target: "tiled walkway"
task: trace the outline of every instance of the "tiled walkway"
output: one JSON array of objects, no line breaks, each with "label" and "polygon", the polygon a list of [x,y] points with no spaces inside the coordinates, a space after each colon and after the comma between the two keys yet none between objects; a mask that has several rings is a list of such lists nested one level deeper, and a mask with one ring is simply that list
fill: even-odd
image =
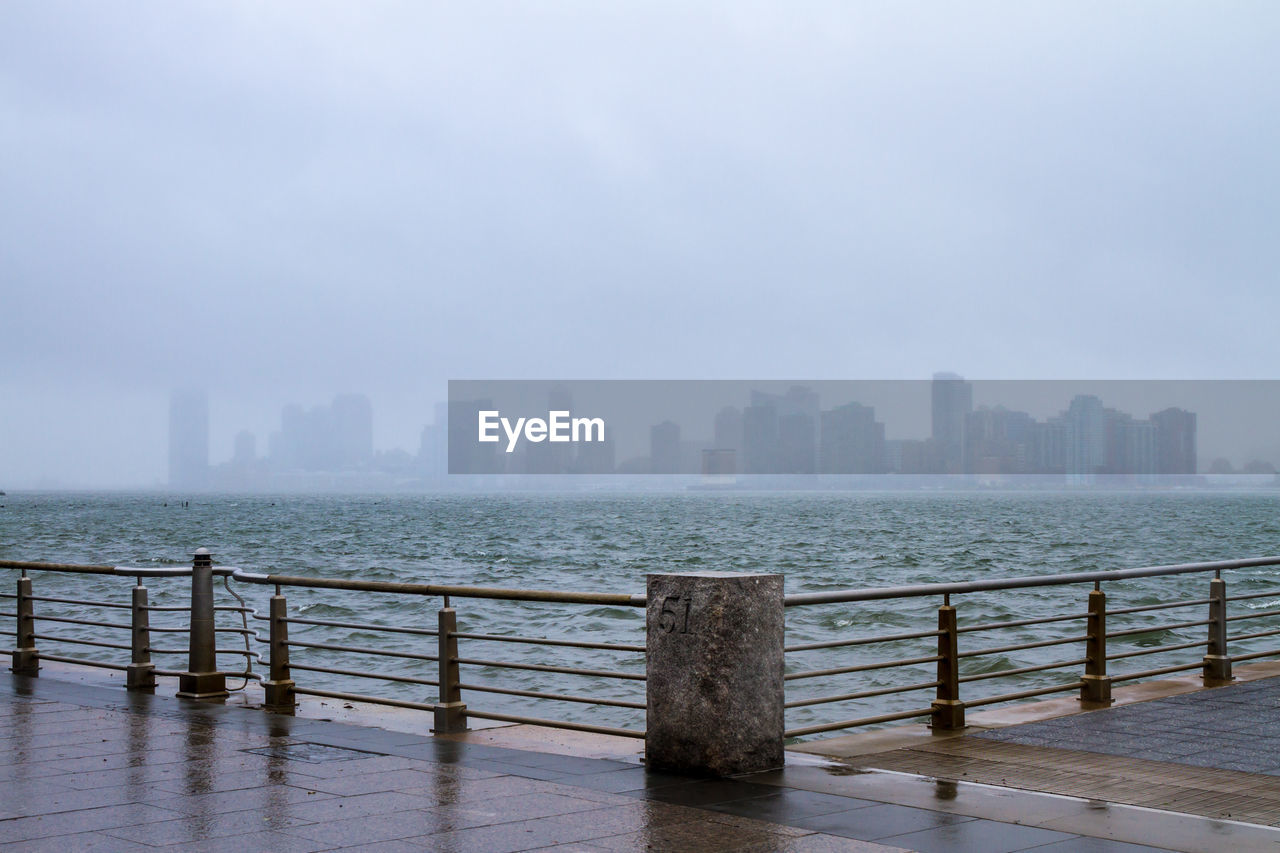
[{"label": "tiled walkway", "polygon": [[0,736],[5,744],[0,763],[0,842],[7,850],[252,850],[511,851],[549,848],[561,851],[879,851],[901,848],[930,851],[1090,851],[1124,853],[1156,849],[1089,838],[1079,834],[959,813],[789,786],[779,773],[746,780],[694,780],[648,773],[637,764],[450,741],[334,722],[277,716],[242,708],[194,703],[42,678],[0,677]]},{"label": "tiled walkway", "polygon": [[1270,678],[982,732],[861,758],[862,765],[965,781],[986,783],[1161,809],[1190,814],[1280,827],[1280,678]]},{"label": "tiled walkway", "polygon": [[978,737],[1009,743],[1066,748],[1110,755],[1280,777],[1280,678],[1268,678],[1107,709],[1105,713],[1079,714],[983,732]]},{"label": "tiled walkway", "polygon": [[[864,749],[845,758],[849,768],[889,770],[932,777],[940,783],[999,786],[1015,797],[1019,790],[1059,795],[1100,804],[1096,813],[1055,816],[1049,811],[1034,823],[1042,828],[1073,829],[1093,834],[1124,833],[1127,838],[1187,850],[1280,850],[1280,822],[1280,678],[1272,677],[1110,708],[987,730],[956,737],[918,738],[909,745],[878,751]],[[1019,807],[1025,823],[1040,806],[1025,804]],[[1141,809],[1159,809],[1164,816],[1143,821]],[[789,784],[805,784],[798,771],[789,771]],[[860,785],[856,781],[840,791],[856,795]],[[1116,805],[1140,807],[1122,813]],[[840,755],[834,743],[827,755]]]}]

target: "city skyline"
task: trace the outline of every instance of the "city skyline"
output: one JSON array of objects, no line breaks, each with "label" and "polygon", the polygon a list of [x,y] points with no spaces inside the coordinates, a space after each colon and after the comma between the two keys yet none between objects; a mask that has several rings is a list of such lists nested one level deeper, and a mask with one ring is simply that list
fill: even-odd
[{"label": "city skyline", "polygon": [[[208,440],[208,397],[185,388],[171,394],[170,487],[240,490],[414,487],[440,483],[448,469],[508,474],[615,474],[790,475],[962,474],[984,480],[1025,474],[1061,477],[1066,484],[1088,484],[1095,477],[1127,476],[1132,484],[1148,484],[1167,476],[1238,473],[1267,474],[1274,472],[1273,460],[1241,457],[1231,460],[1197,455],[1197,413],[1174,406],[1131,414],[1092,394],[1077,393],[1058,404],[1056,413],[1042,419],[990,399],[992,383],[977,381],[980,402],[975,406],[974,382],[949,372],[932,379],[900,384],[909,391],[927,385],[928,436],[907,439],[885,426],[874,407],[855,400],[841,403],[832,389],[869,387],[869,383],[822,383],[830,398],[799,384],[767,391],[744,381],[727,385],[742,388],[743,406],[722,406],[706,423],[668,419],[646,426],[647,456],[619,446],[615,427],[605,427],[604,441],[590,445],[525,444],[513,455],[480,448],[489,462],[465,462],[448,457],[447,428],[471,432],[477,412],[495,405],[490,399],[434,406],[434,420],[421,427],[416,447],[373,448],[374,409],[368,395],[346,392],[317,405],[284,404],[260,455],[258,436],[246,429],[236,433],[230,458],[215,456],[203,473],[176,476],[173,462]],[[546,395],[547,408],[573,409],[572,383],[552,385]],[[1245,384],[1259,400],[1280,390],[1276,383]],[[1068,387],[1059,382],[1038,383],[1045,396]],[[1154,401],[1178,387],[1165,382],[1150,393]],[[994,383],[995,389],[1024,390],[1019,383]],[[1127,386],[1101,383],[1117,392]]]},{"label": "city skyline", "polygon": [[[1075,393],[1057,414],[1040,420],[1000,402],[974,407],[974,384],[950,372],[937,374],[929,383],[929,437],[908,439],[886,431],[874,408],[856,400],[824,409],[819,393],[800,383],[778,393],[751,388],[742,406],[727,405],[717,411],[712,424],[668,419],[648,426],[648,455],[624,458],[615,470],[619,473],[734,475],[961,475],[984,477],[1019,475],[1060,476],[1068,484],[1088,484],[1098,477],[1127,477],[1134,483],[1153,483],[1157,478],[1208,473],[1208,466],[1198,466],[1197,415],[1170,405],[1142,419],[1108,405],[1095,394]],[[585,445],[531,445],[523,453],[470,442],[475,417],[497,405],[505,383],[494,383],[494,397],[451,400],[450,426],[463,439],[450,441],[449,470],[454,473],[492,474],[585,473],[572,453],[597,451]],[[570,410],[573,396],[565,386],[553,386],[547,397],[547,411]],[[1254,473],[1274,473],[1274,464],[1253,458],[1245,465]],[[552,449],[560,454],[558,465],[531,462]],[[1230,462],[1215,460],[1220,473],[1232,473]]]}]

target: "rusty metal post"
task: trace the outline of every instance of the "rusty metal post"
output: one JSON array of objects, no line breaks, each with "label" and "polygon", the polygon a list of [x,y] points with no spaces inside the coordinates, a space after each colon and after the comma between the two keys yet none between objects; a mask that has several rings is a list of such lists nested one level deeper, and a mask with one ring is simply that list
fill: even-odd
[{"label": "rusty metal post", "polygon": [[199,699],[223,698],[229,695],[226,687],[225,674],[217,671],[216,659],[212,559],[208,549],[201,547],[195,552],[193,563],[188,671],[179,675],[179,697]]},{"label": "rusty metal post", "polygon": [[17,583],[16,611],[16,644],[12,654],[12,663],[11,670],[16,673],[34,676],[38,675],[39,665],[39,654],[35,644],[35,622],[31,580],[24,570]]},{"label": "rusty metal post", "polygon": [[936,697],[932,704],[931,725],[934,731],[962,730],[965,726],[965,704],[960,700],[957,617],[956,609],[951,605],[947,594],[938,612],[938,652]]},{"label": "rusty metal post", "polygon": [[1111,678],[1107,674],[1106,633],[1106,598],[1100,587],[1100,583],[1095,582],[1095,588],[1090,592],[1088,606],[1085,672],[1079,700],[1090,705],[1107,705],[1113,703]]},{"label": "rusty metal post", "polygon": [[1207,653],[1203,660],[1203,679],[1206,684],[1218,684],[1230,682],[1232,678],[1232,661],[1227,651],[1227,612],[1226,585],[1219,572],[1210,582],[1210,596]]},{"label": "rusty metal post", "polygon": [[467,730],[465,714],[466,705],[462,702],[458,656],[456,611],[450,606],[448,597],[445,597],[438,619],[439,701],[434,710],[434,731],[438,733],[451,733]]},{"label": "rusty metal post", "polygon": [[291,678],[288,647],[287,610],[287,600],[281,593],[281,587],[277,584],[275,594],[270,600],[270,637],[269,650],[270,680],[264,683],[266,709],[275,712],[292,713],[296,707],[295,683]]},{"label": "rusty metal post", "polygon": [[150,655],[149,613],[148,609],[148,593],[140,577],[132,592],[131,647],[131,661],[126,670],[126,688],[132,690],[154,691],[156,684],[153,664]]}]

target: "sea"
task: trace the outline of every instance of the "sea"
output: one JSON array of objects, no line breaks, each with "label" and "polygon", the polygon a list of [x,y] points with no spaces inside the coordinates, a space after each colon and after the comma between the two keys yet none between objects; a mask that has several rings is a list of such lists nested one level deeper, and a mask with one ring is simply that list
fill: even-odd
[{"label": "sea", "polygon": [[[1185,491],[1155,492],[756,492],[236,495],[137,493],[12,493],[0,498],[0,558],[148,567],[187,566],[196,547],[209,547],[217,564],[266,573],[527,589],[643,593],[647,573],[722,571],[781,573],[788,593],[959,581],[1280,555],[1280,492]],[[563,694],[644,704],[644,682],[496,666],[497,662],[643,674],[643,657],[632,652],[461,639],[464,693],[469,709],[630,729],[643,728],[643,710],[518,696],[483,688]],[[293,624],[291,640],[433,655],[434,637],[379,632],[377,626],[435,628],[440,598],[286,588],[292,618],[355,623],[358,627]],[[544,604],[454,597],[460,630],[466,633],[643,645],[644,611],[634,607]],[[788,645],[933,630],[940,598],[933,597],[787,608]],[[962,676],[1083,658],[1083,619],[962,634],[961,653],[1064,637],[1065,644],[965,657]],[[953,595],[961,626],[1085,612],[1090,584]],[[1112,644],[1110,652],[1137,651],[1205,638],[1205,626],[1164,627],[1207,618],[1205,605],[1112,617],[1110,630],[1147,628]],[[934,663],[789,680],[786,695],[793,701],[933,680]],[[929,638],[787,654],[790,674],[934,654],[936,640]],[[923,691],[791,708],[786,726],[795,728],[927,707],[933,694]],[[1205,598],[1207,574],[1115,582],[1103,585],[1112,609]],[[292,650],[293,663],[434,679],[435,663],[298,646]],[[429,703],[436,693],[430,686],[296,669],[299,686]],[[35,573],[35,595],[128,603],[132,581],[122,578]],[[43,622],[41,651],[127,662],[128,652],[71,644],[73,639],[128,643],[128,631]],[[1280,610],[1280,566],[1225,573],[1230,594],[1269,593],[1231,604],[1232,616]],[[975,699],[1074,681],[1082,669],[1076,663],[1057,670],[966,682],[961,698]],[[1196,661],[1202,648],[1114,660],[1114,674]],[[37,601],[39,614],[126,622],[125,611]],[[190,581],[181,578],[147,580],[153,605],[174,606],[187,601]],[[232,590],[264,616],[271,588],[235,583],[217,591],[219,605],[236,605]],[[180,636],[156,632],[159,667],[184,669]],[[220,667],[244,671],[241,633],[220,634]],[[1270,615],[1232,623],[1232,634],[1280,628]],[[1232,653],[1280,649],[1280,637],[1234,642]],[[176,614],[157,611],[152,625],[176,627]],[[237,629],[240,615],[222,610],[218,625]],[[265,671],[265,645],[255,644],[264,661],[249,660],[252,671]],[[247,621],[265,639],[265,621]],[[12,636],[13,618],[3,618],[0,627]]]}]

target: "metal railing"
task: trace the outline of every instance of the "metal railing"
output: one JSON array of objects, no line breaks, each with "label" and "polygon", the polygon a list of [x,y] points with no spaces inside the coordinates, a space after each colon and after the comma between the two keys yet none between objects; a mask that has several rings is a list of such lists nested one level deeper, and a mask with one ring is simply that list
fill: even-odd
[{"label": "metal railing", "polygon": [[[0,560],[0,567],[21,571],[15,595],[0,593],[0,598],[14,599],[15,611],[0,612],[0,616],[15,618],[15,645],[12,657],[12,672],[37,675],[40,660],[45,660],[125,672],[128,689],[154,689],[156,676],[178,677],[185,695],[198,695],[189,680],[193,673],[206,675],[216,687],[212,692],[225,692],[225,677],[259,680],[252,666],[261,656],[250,648],[248,640],[255,633],[247,628],[247,616],[253,611],[240,601],[235,605],[217,605],[213,603],[212,576],[230,576],[231,570],[214,568],[206,552],[197,554],[192,567],[148,568]],[[35,595],[30,571],[66,574],[123,577],[135,579],[129,602]],[[192,603],[178,606],[151,605],[144,579],[193,578]],[[128,643],[54,633],[36,629],[38,622],[129,632]],[[63,646],[80,646],[129,652],[129,662],[39,651],[36,641]],[[84,618],[36,613],[36,604],[55,603],[108,612],[101,618]],[[151,625],[152,613],[188,613],[187,625]],[[186,644],[170,648],[153,645],[152,635],[186,634]],[[241,616],[241,627],[218,627],[212,623],[216,612],[234,612]],[[186,670],[158,667],[151,657],[187,656]],[[217,634],[242,634],[245,644],[243,649],[217,647]],[[244,670],[218,669],[217,655],[233,655],[244,658]],[[207,594],[195,595],[195,573],[207,572]],[[110,612],[130,611],[129,623],[108,620]],[[201,642],[191,642],[193,624]],[[192,608],[199,607],[204,618],[197,620]]]},{"label": "metal railing", "polygon": [[[963,729],[966,709],[1076,691],[1085,707],[1102,707],[1112,702],[1111,685],[1200,669],[1206,685],[1224,684],[1232,679],[1232,663],[1280,655],[1280,647],[1230,655],[1229,644],[1280,635],[1280,628],[1227,634],[1230,623],[1280,616],[1280,608],[1228,615],[1228,602],[1280,596],[1280,587],[1229,597],[1222,573],[1280,565],[1280,556],[1116,570],[882,588],[790,594],[784,598],[788,608],[880,602],[903,604],[916,600],[941,597],[937,613],[937,629],[787,645],[786,652],[793,657],[810,651],[887,645],[896,656],[825,668],[794,667],[785,677],[789,686],[800,681],[876,671],[902,672],[891,685],[787,700],[787,710],[839,704],[875,696],[928,696],[892,712],[790,727],[785,736],[796,737],[925,717],[934,730]],[[1091,585],[1086,599],[1070,612],[1038,617],[962,624],[952,600],[975,594],[1082,584]],[[1207,596],[1108,609],[1104,586],[1137,579],[1211,573]],[[1066,679],[1023,689],[969,696],[970,684],[1068,670]],[[1112,673],[1108,663],[1176,653],[1203,647],[1203,655],[1189,661]],[[1178,621],[1110,629],[1107,620],[1199,607],[1207,609]],[[1004,659],[1010,654],[1061,646],[1069,649],[1060,659],[1023,665],[997,662],[983,671],[982,659]],[[1011,643],[989,640],[975,648],[974,635],[999,636],[1001,631],[1038,626],[1053,626],[1051,637]],[[1205,627],[1204,639],[1151,643],[1153,638]],[[1108,642],[1127,645],[1120,651],[1109,651]]]},{"label": "metal railing", "polygon": [[[551,605],[644,608],[644,595],[510,589],[252,573],[235,567],[213,566],[208,552],[201,548],[190,567],[156,569],[25,562],[0,560],[0,567],[20,570],[14,613],[16,641],[12,671],[36,675],[40,659],[127,671],[130,689],[154,689],[156,675],[179,677],[179,695],[205,699],[227,694],[227,676],[258,680],[264,688],[266,709],[280,711],[293,710],[298,695],[371,703],[433,712],[435,732],[465,730],[467,718],[522,723],[640,738],[642,729],[511,713],[467,705],[462,692],[519,698],[541,703],[569,703],[644,712],[644,643],[618,643],[524,635],[502,631],[460,631],[453,599],[464,598]],[[440,599],[435,628],[309,617],[289,612],[286,590],[336,590],[416,600]],[[34,596],[29,573],[35,571],[137,577],[132,603]],[[550,650],[562,656],[569,649],[628,655],[631,669],[571,666],[559,660],[544,662],[495,658],[482,650],[495,644]],[[588,680],[594,686],[603,681],[632,685],[631,695],[618,697],[542,689],[524,689],[494,682],[494,675],[517,671]],[[349,681],[436,688],[434,697],[399,698],[365,690],[340,690],[296,682],[294,672],[316,673]],[[312,627],[349,629],[378,637],[427,640],[430,648],[405,649],[300,638],[298,634]],[[143,577],[192,577],[191,606],[176,608],[149,606]],[[128,608],[134,616],[130,624],[35,613],[35,602],[58,602],[93,608]],[[37,621],[131,631],[129,644],[37,632]],[[47,641],[130,652],[131,662],[47,653],[37,647]],[[274,587],[266,616],[246,605],[228,582]],[[150,612],[179,610],[191,613],[190,628],[149,626]],[[188,649],[152,647],[151,633],[179,630],[188,634]],[[157,669],[150,655],[188,654],[187,670]],[[229,672],[218,669],[217,655],[244,654],[247,664],[243,671]],[[245,651],[217,647],[215,637],[228,631],[245,636]],[[220,576],[237,605],[214,605],[212,578]],[[221,610],[240,614],[242,627],[216,627],[212,618]],[[249,646],[251,641],[267,647],[268,677],[252,670],[263,655]],[[249,618],[266,623],[267,638],[246,624]],[[477,649],[475,656],[460,654],[459,640]],[[431,673],[414,672],[413,666],[432,665]],[[368,665],[370,659],[386,662],[384,668]]]},{"label": "metal railing", "polygon": [[[645,642],[610,642],[594,636],[537,636],[512,629],[523,607],[564,607],[568,618],[583,607],[644,608],[644,595],[446,585],[256,573],[217,565],[202,548],[190,567],[139,568],[0,560],[0,568],[20,570],[12,612],[0,613],[16,620],[12,671],[36,675],[41,659],[126,671],[129,689],[154,690],[157,676],[178,677],[180,696],[225,696],[227,676],[262,682],[267,709],[291,712],[299,695],[431,711],[436,732],[462,731],[469,718],[532,724],[640,738],[644,728],[526,714],[526,705],[620,710],[642,720],[645,707]],[[1280,607],[1229,613],[1230,603],[1280,597],[1280,587],[1229,595],[1223,573],[1280,566],[1279,557],[909,586],[796,593],[784,597],[786,608],[864,608],[876,601],[929,626],[789,643],[785,709],[808,717],[785,732],[791,738],[925,717],[935,731],[963,728],[967,709],[1075,691],[1087,708],[1107,705],[1113,684],[1199,670],[1207,686],[1231,681],[1233,663],[1280,655],[1280,648],[1257,648],[1259,641],[1280,634]],[[133,578],[130,602],[35,594],[30,572]],[[1077,597],[1057,596],[1052,615],[994,619],[977,612],[983,596],[998,593],[1007,604],[1017,590],[1086,586]],[[1209,574],[1208,595],[1109,605],[1106,588],[1131,595],[1130,581]],[[314,589],[365,595],[358,619],[307,615],[287,600]],[[395,624],[366,615],[381,611],[367,596],[383,602],[439,602],[431,624]],[[152,605],[142,581],[191,577],[190,603],[179,606]],[[498,625],[459,626],[458,599],[505,602]],[[231,583],[274,588],[265,616],[244,602]],[[128,660],[45,652],[47,643],[128,652]],[[569,690],[510,681],[513,674],[541,677],[587,686]],[[476,695],[519,701],[520,713],[472,704]],[[189,625],[151,624],[151,615],[190,613]],[[152,657],[187,655],[187,669],[158,668]],[[151,645],[154,638],[186,633],[186,648]],[[44,612],[49,603],[91,609],[89,616]],[[218,578],[236,604],[214,602],[214,578]],[[869,700],[877,703],[857,716],[832,711]],[[96,629],[92,637],[59,633],[59,624]],[[244,660],[243,669],[220,669],[218,660],[233,655]],[[242,636],[245,648],[219,647],[217,637]],[[1164,657],[1158,665],[1110,671],[1153,656]],[[238,625],[215,625],[219,613],[239,617]],[[1013,678],[1015,689],[983,689]],[[128,632],[129,642],[111,640],[114,631]],[[348,640],[333,640],[333,631],[348,631]],[[499,658],[485,650],[497,647],[508,651]],[[266,637],[248,622],[265,623]],[[128,609],[129,622],[112,617]],[[1009,634],[1033,628],[1035,636]],[[370,638],[351,642],[351,632]]]}]

